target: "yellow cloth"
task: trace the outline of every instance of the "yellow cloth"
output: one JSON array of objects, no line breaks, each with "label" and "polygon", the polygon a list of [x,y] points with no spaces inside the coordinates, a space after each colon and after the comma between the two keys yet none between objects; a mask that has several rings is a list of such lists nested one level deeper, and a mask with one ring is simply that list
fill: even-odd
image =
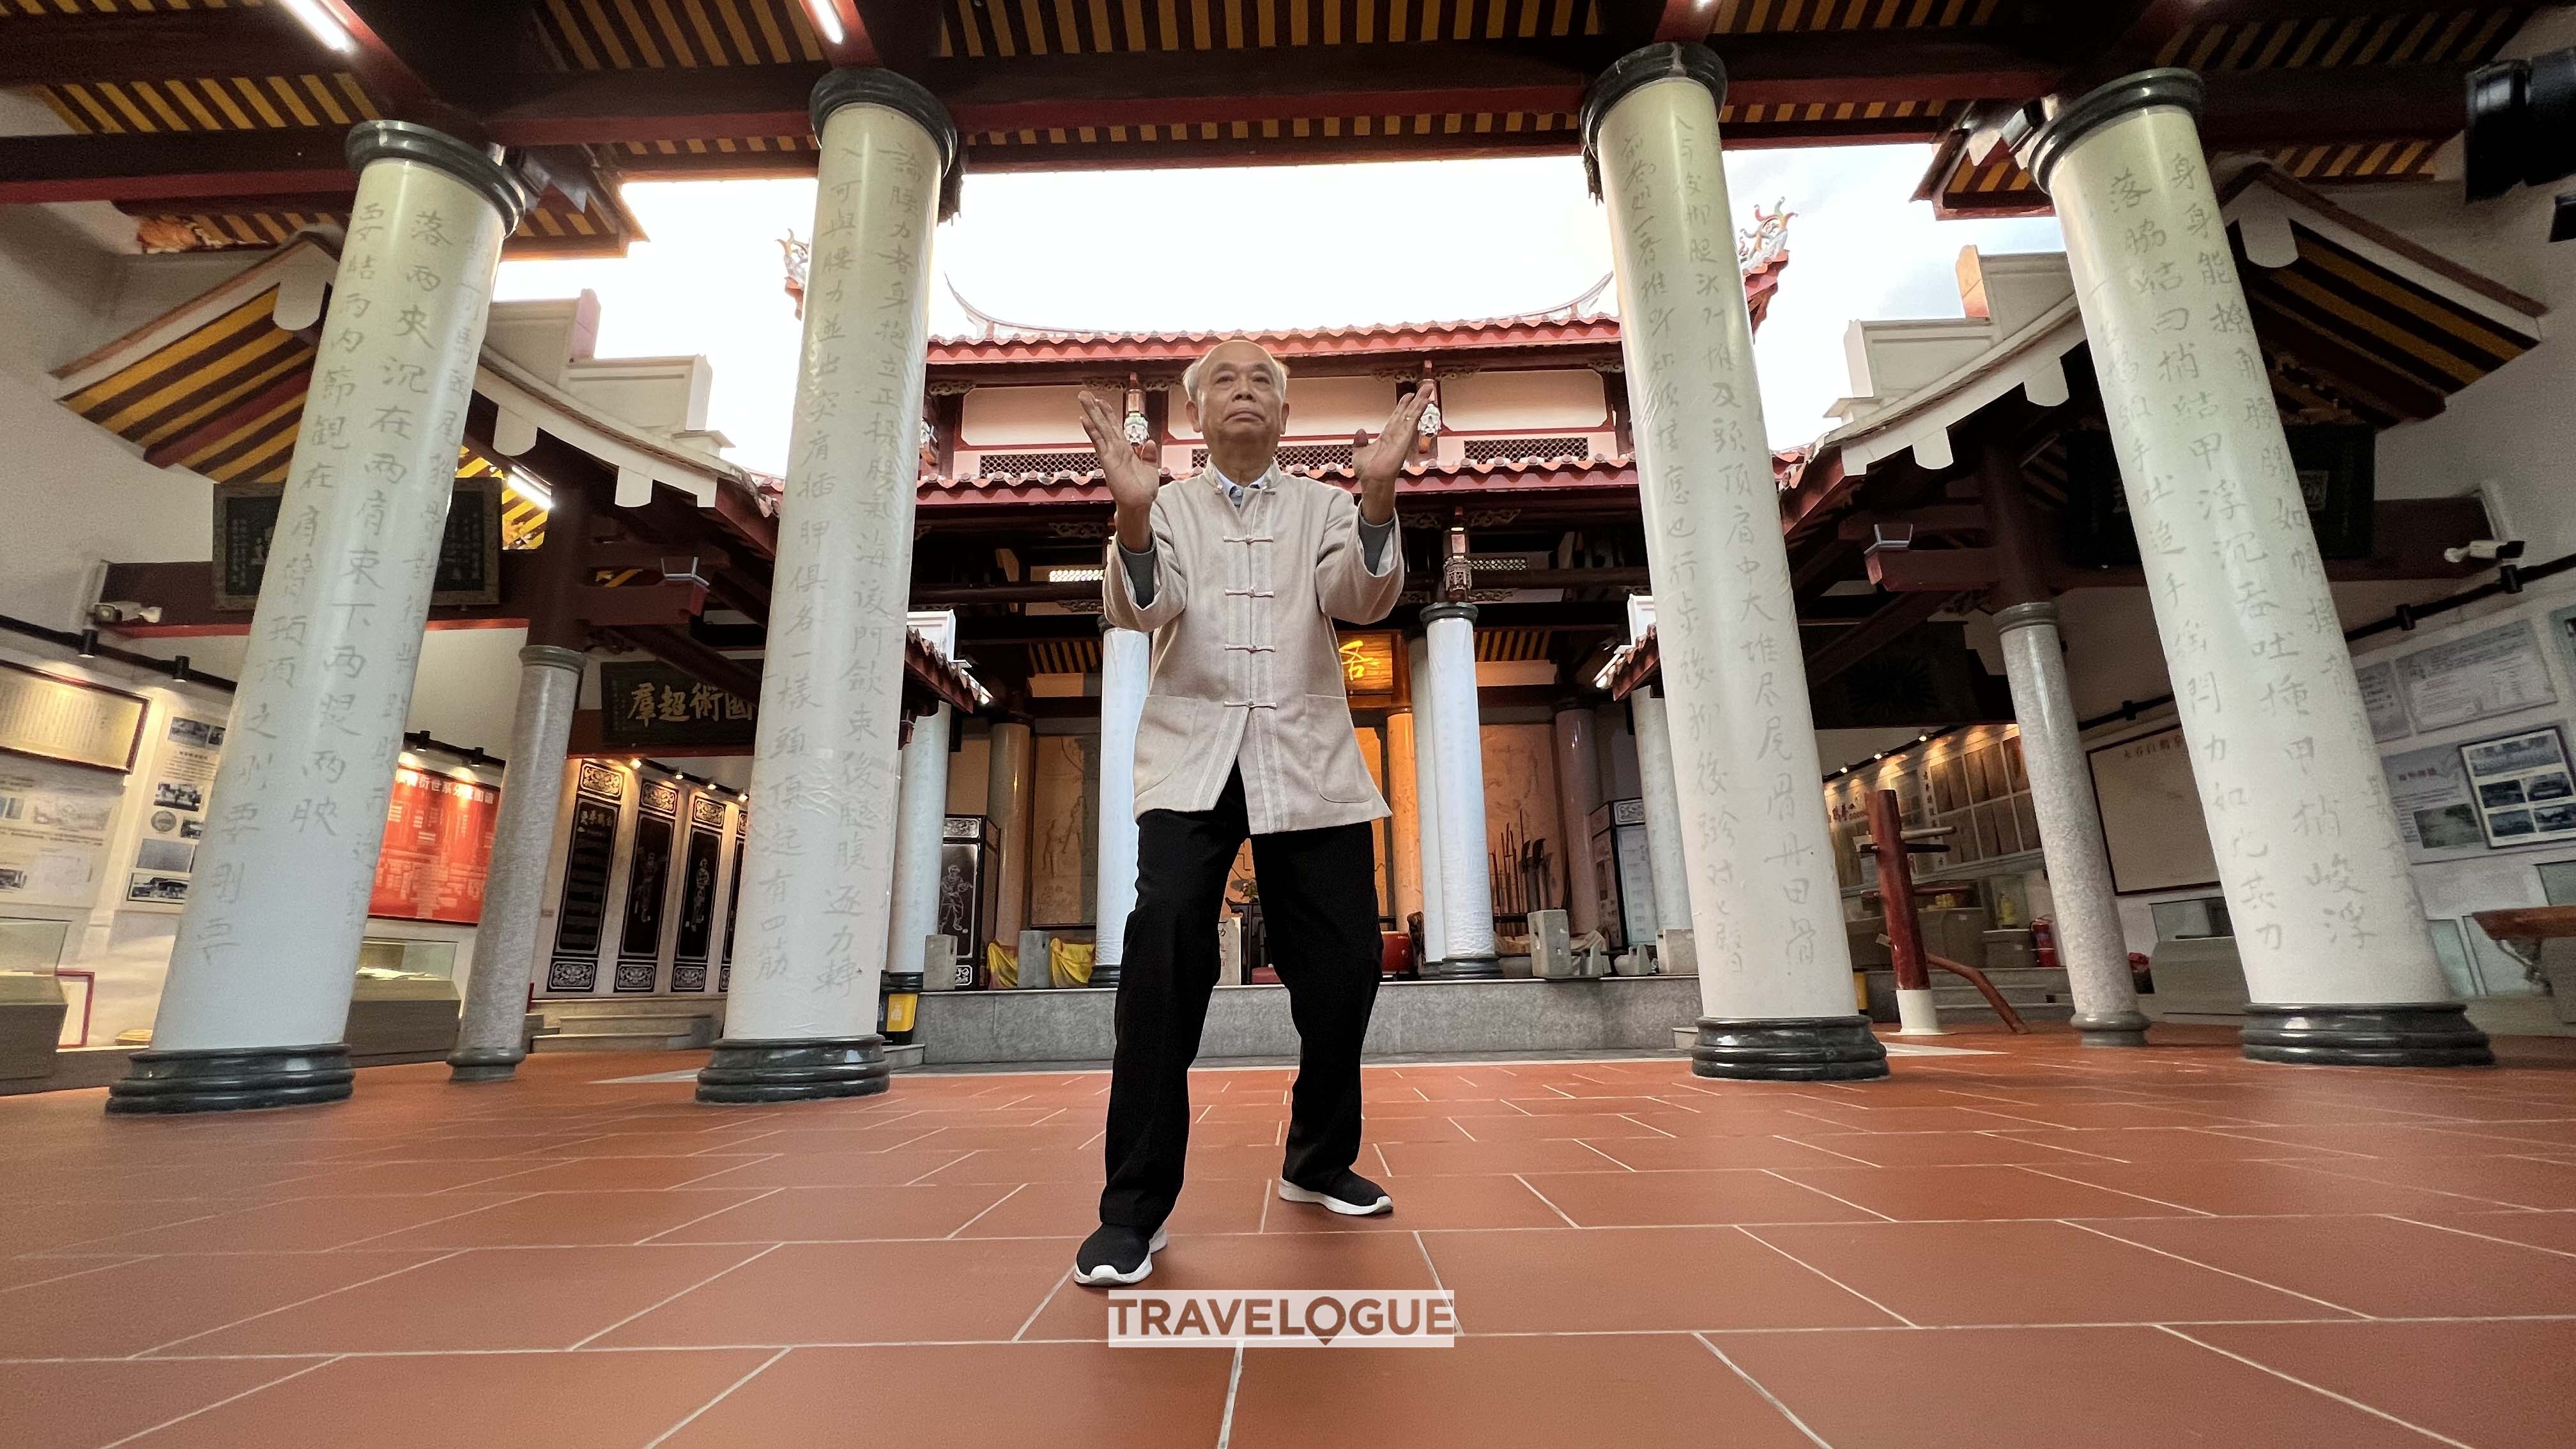
[{"label": "yellow cloth", "polygon": [[1049,953],[1052,984],[1060,985],[1084,986],[1089,983],[1096,958],[1096,945],[1089,943],[1073,943],[1050,938]]},{"label": "yellow cloth", "polygon": [[1017,985],[1016,952],[996,942],[988,943],[986,959],[986,978],[989,986],[996,989],[1009,988]]}]

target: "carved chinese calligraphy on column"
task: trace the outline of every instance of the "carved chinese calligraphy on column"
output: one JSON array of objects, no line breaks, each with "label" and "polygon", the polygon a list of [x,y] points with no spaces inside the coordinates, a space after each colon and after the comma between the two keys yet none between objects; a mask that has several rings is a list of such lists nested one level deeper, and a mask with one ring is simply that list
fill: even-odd
[{"label": "carved chinese calligraphy on column", "polygon": [[2181,718],[2255,1001],[2430,1001],[2446,995],[2386,795],[2386,785],[2322,568],[2218,204],[2189,113],[2157,105],[2110,120],[2068,144],[2051,177]]},{"label": "carved chinese calligraphy on column", "polygon": [[885,961],[900,779],[899,708],[926,315],[923,277],[940,178],[936,145],[918,123],[880,105],[845,104],[825,126],[801,360],[776,565],[782,587],[771,626],[760,707],[753,791],[765,823],[751,850],[729,1035],[738,1038],[864,1035],[874,1029],[876,981]]},{"label": "carved chinese calligraphy on column", "polygon": [[364,168],[262,582],[228,749],[214,788],[199,880],[180,928],[155,1046],[179,1048],[339,1040],[455,474],[455,463],[505,223],[481,190],[429,164],[387,158]]},{"label": "carved chinese calligraphy on column", "polygon": [[1665,705],[1690,911],[1705,1009],[1713,1017],[1845,1016],[1852,1010],[1845,947],[1785,553],[1781,538],[1712,95],[1697,81],[1676,79],[1643,85],[1619,101],[1599,126],[1598,155],[1620,283],[1628,373],[1638,406],[1641,493],[1657,606]]}]

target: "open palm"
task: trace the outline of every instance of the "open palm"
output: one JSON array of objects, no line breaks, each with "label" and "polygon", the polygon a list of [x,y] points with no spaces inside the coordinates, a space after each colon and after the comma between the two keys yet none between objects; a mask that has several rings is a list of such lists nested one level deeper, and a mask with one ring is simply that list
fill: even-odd
[{"label": "open palm", "polygon": [[1120,415],[1106,400],[1087,390],[1079,395],[1083,426],[1099,457],[1113,501],[1123,510],[1149,508],[1162,482],[1159,461],[1142,446],[1128,442]]},{"label": "open palm", "polygon": [[1396,404],[1381,432],[1374,439],[1354,445],[1354,467],[1363,487],[1390,485],[1413,454],[1417,441],[1420,420],[1426,407],[1433,401],[1433,387],[1427,382]]}]

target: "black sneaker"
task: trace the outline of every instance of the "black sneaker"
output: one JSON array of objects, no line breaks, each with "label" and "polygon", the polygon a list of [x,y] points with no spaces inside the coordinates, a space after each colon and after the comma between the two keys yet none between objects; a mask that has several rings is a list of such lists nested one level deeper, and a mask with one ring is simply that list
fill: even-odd
[{"label": "black sneaker", "polygon": [[1168,1246],[1168,1233],[1159,1226],[1150,1237],[1131,1227],[1103,1224],[1078,1249],[1074,1281],[1086,1285],[1128,1285],[1144,1280],[1152,1272],[1152,1254]]},{"label": "black sneaker", "polygon": [[1277,1192],[1281,1200],[1294,1203],[1322,1204],[1334,1213],[1352,1216],[1371,1216],[1391,1211],[1391,1197],[1376,1184],[1346,1168],[1321,1190],[1302,1187],[1283,1178],[1279,1181]]}]

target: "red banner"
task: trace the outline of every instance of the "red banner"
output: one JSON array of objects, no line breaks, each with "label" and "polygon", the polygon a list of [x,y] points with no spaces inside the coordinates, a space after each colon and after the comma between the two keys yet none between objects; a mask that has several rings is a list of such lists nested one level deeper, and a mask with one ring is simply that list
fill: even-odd
[{"label": "red banner", "polygon": [[370,916],[471,925],[479,922],[501,791],[497,787],[408,768],[399,768],[388,808],[386,831],[375,874],[369,909]]}]

